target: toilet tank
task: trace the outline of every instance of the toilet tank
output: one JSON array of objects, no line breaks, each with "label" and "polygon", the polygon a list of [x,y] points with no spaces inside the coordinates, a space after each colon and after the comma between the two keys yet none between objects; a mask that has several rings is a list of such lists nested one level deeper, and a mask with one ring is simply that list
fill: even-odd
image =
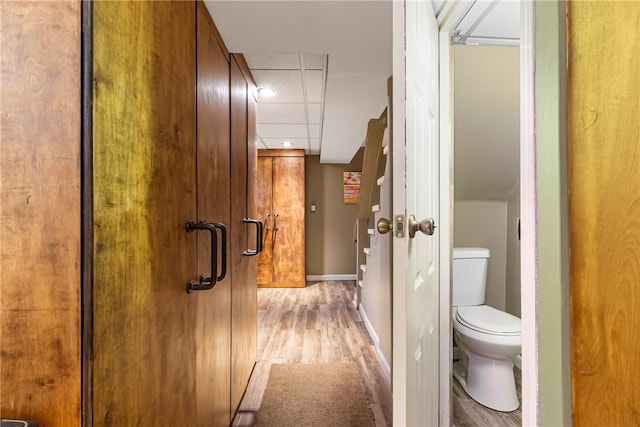
[{"label": "toilet tank", "polygon": [[483,305],[485,298],[487,269],[490,252],[488,248],[453,248],[453,285],[452,306],[468,306]]}]

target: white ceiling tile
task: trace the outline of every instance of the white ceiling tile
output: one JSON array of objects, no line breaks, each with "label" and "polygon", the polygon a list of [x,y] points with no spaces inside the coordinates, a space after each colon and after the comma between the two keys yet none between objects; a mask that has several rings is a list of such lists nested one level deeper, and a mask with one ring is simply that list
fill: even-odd
[{"label": "white ceiling tile", "polygon": [[319,124],[321,123],[322,115],[322,104],[320,103],[309,103],[308,106],[308,113],[309,123],[312,124]]},{"label": "white ceiling tile", "polygon": [[307,138],[291,138],[285,140],[290,141],[292,145],[289,147],[283,147],[281,144],[285,139],[281,138],[264,138],[265,143],[268,148],[275,149],[284,149],[282,148],[291,149],[308,149],[308,142]]},{"label": "white ceiling tile", "polygon": [[270,54],[255,53],[244,55],[248,65],[251,70],[258,69],[269,70],[280,69],[278,70],[295,69],[300,69],[300,65],[299,54]]},{"label": "white ceiling tile", "polygon": [[306,71],[307,98],[307,101],[317,103],[322,101],[322,95],[323,91],[322,80],[323,71],[317,70],[312,70],[310,71]]},{"label": "white ceiling tile", "polygon": [[301,103],[295,104],[259,103],[257,111],[257,123],[278,123],[301,124],[306,123],[304,104]]},{"label": "white ceiling tile", "polygon": [[265,97],[258,94],[258,103],[263,102],[267,103],[274,102],[280,103],[299,102],[304,102],[302,87],[302,80],[300,71],[292,70],[254,70],[252,73],[258,87],[270,87],[276,90],[277,94],[272,97]]},{"label": "white ceiling tile", "polygon": [[320,70],[324,69],[325,59],[326,55],[322,54],[305,54],[303,57],[304,61],[304,65],[305,69],[310,70]]},{"label": "white ceiling tile", "polygon": [[313,125],[309,125],[309,131],[310,135],[308,135],[312,138],[319,138],[320,136],[320,125],[315,125],[311,124]]},{"label": "white ceiling tile", "polygon": [[307,130],[305,124],[258,124],[258,133],[263,139],[272,138],[307,138]]},{"label": "white ceiling tile", "polygon": [[473,31],[471,35],[474,37],[487,37],[504,38],[518,40],[520,33],[520,4],[517,2],[502,1],[497,3],[491,11],[477,26]]}]

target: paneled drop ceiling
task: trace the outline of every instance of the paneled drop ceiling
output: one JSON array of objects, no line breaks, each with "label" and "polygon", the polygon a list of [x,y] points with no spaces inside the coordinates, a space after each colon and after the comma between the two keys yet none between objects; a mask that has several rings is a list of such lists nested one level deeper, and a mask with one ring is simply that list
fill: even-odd
[{"label": "paneled drop ceiling", "polygon": [[[257,0],[204,0],[230,51],[244,53],[258,85],[273,85],[279,94],[269,99],[260,96],[258,108],[258,131],[262,147],[282,148],[282,142],[289,140],[294,147],[303,148],[310,154],[319,154],[322,163],[348,163],[365,140],[367,120],[379,116],[387,104],[387,79],[392,73],[392,0]],[[519,0],[455,0],[468,4],[468,12],[457,28],[456,44],[519,45]],[[445,1],[433,0],[434,10],[438,13]]]},{"label": "paneled drop ceiling", "polygon": [[[278,95],[271,99],[260,97],[258,107],[258,132],[265,146],[278,147],[285,138],[312,154],[319,154],[322,163],[349,163],[364,141],[368,120],[381,114],[387,104],[387,80],[392,73],[392,0],[327,1],[323,0],[246,1],[242,0],[204,0],[206,5],[230,51],[244,54],[258,85],[277,84]],[[308,122],[303,122],[303,114],[307,114]]]},{"label": "paneled drop ceiling", "polygon": [[304,148],[307,154],[319,154],[321,146],[324,98],[327,68],[327,54],[272,54],[254,53],[244,55],[258,87],[271,88],[278,92],[273,96],[258,95],[257,124],[260,148],[278,149],[283,148]]}]

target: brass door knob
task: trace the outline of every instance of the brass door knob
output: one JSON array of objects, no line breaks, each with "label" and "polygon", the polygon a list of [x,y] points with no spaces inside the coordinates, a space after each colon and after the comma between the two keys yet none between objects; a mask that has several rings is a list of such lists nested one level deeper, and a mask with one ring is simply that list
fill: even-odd
[{"label": "brass door knob", "polygon": [[408,224],[409,234],[410,238],[414,238],[417,231],[419,231],[426,235],[433,235],[436,227],[434,220],[432,218],[428,218],[418,222],[413,214],[409,216]]},{"label": "brass door knob", "polygon": [[377,229],[380,234],[385,234],[392,230],[392,225],[390,221],[388,219],[384,218],[380,218],[377,223]]}]

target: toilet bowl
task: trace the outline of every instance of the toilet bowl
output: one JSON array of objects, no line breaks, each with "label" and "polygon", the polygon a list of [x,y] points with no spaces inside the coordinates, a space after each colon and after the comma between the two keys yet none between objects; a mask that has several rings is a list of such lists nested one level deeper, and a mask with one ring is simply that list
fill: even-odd
[{"label": "toilet bowl", "polygon": [[458,345],[460,359],[453,364],[453,374],[466,392],[479,403],[492,409],[507,412],[517,409],[519,405],[513,370],[513,361],[521,350],[521,320],[517,317],[484,304],[487,267],[490,251],[485,248],[453,248],[453,297],[452,321],[455,340]]},{"label": "toilet bowl", "polygon": [[485,305],[478,306],[458,307],[453,314],[453,326],[457,344],[462,351],[460,360],[454,363],[453,370],[454,376],[469,395],[479,403],[492,409],[507,412],[515,410],[520,406],[518,399],[513,371],[513,361],[520,352],[521,348],[521,323],[519,318]]}]

